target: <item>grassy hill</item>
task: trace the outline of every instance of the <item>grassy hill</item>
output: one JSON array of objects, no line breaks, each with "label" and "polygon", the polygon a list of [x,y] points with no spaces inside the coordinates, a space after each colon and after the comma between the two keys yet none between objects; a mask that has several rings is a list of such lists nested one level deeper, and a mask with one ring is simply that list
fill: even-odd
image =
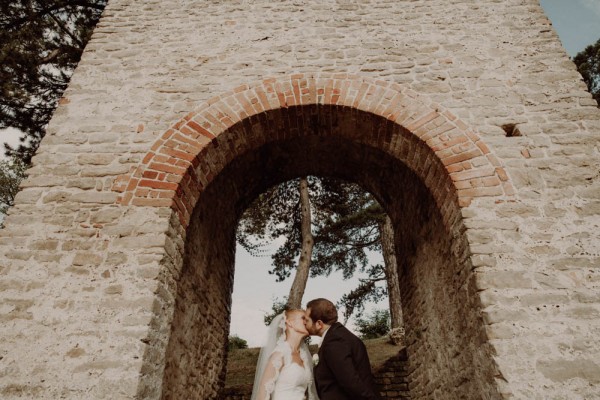
[{"label": "grassy hill", "polygon": [[[255,370],[260,348],[252,348],[248,349],[230,350],[228,361],[225,388],[240,387],[250,387],[253,383]],[[373,370],[375,371],[381,367],[388,359],[398,354],[401,347],[389,343],[387,336],[377,339],[365,340],[365,342]],[[317,351],[317,345],[311,345],[310,349],[313,354]]]}]

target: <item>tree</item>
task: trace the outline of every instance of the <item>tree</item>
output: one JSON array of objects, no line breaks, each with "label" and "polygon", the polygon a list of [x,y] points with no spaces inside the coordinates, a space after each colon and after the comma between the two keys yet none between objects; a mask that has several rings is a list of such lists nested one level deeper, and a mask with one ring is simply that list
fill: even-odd
[{"label": "tree", "polygon": [[600,107],[600,39],[598,39],[595,44],[589,45],[575,56],[573,60],[582,76],[587,86],[589,91]]},{"label": "tree", "polygon": [[357,318],[356,322],[358,333],[359,331],[361,339],[372,339],[381,337],[387,334],[390,330],[390,315],[388,310],[376,310],[364,318]]},{"label": "tree", "polygon": [[312,227],[311,208],[308,187],[308,181],[306,177],[302,177],[299,184],[300,206],[300,231],[301,247],[300,254],[296,271],[287,302],[288,307],[295,309],[301,308],[302,299],[303,297],[310,271],[314,241],[312,233]]},{"label": "tree", "polygon": [[6,155],[18,158],[28,165],[45,133],[45,128],[63,93],[97,22],[108,0],[23,0],[0,2],[0,128],[13,127],[22,131],[21,144],[15,148],[6,145]]},{"label": "tree", "polygon": [[[260,250],[261,245],[277,239],[282,236],[286,238],[286,243],[278,249],[273,257],[275,268],[269,272],[277,275],[277,281],[282,281],[291,275],[292,270],[296,269],[296,275],[287,300],[286,308],[300,308],[301,302],[309,275],[314,242],[312,236],[312,218],[309,189],[308,178],[303,177],[298,180],[288,181],[265,192],[246,210],[240,222],[236,236],[239,243],[252,254]],[[295,268],[295,259],[299,254],[298,268]]]},{"label": "tree", "polygon": [[236,349],[244,349],[248,348],[248,344],[246,340],[243,339],[236,335],[233,335],[229,337],[228,342],[228,348],[230,351]]},{"label": "tree", "polygon": [[[310,276],[329,275],[333,270],[342,272],[344,278],[351,278],[358,270],[369,275],[368,282],[361,282],[358,288],[342,299],[346,320],[353,312],[362,310],[366,301],[381,299],[389,291],[377,283],[388,280],[397,282],[397,268],[395,264],[395,254],[384,258],[387,267],[369,264],[367,252],[384,250],[393,252],[393,238],[389,239],[392,246],[383,246],[384,236],[380,233],[386,222],[386,214],[373,197],[358,185],[333,179],[309,177],[307,181],[311,207],[307,214],[312,223],[310,251],[313,257],[310,267]],[[286,182],[270,189],[259,197],[242,216],[237,234],[237,241],[253,255],[262,253],[262,247],[282,237],[286,240],[273,255],[273,268],[270,273],[275,274],[279,282],[285,280],[295,268],[296,260],[303,248],[301,201],[298,190],[299,180]],[[300,281],[302,294],[309,275],[305,269],[302,276],[297,272],[290,294]],[[294,302],[288,301],[288,306],[292,308],[300,307],[301,295]],[[399,301],[394,306],[394,315],[398,315]],[[398,284],[391,285],[388,281],[388,287],[398,288]]]},{"label": "tree", "polygon": [[19,185],[25,176],[26,165],[20,160],[15,158],[7,161],[0,161],[0,215],[2,216],[1,221],[6,213],[8,208],[14,204],[14,199],[19,189]]},{"label": "tree", "polygon": [[[318,236],[319,250],[331,256],[315,262],[319,265],[336,265],[331,259],[350,257],[357,257],[362,260],[360,265],[346,264],[346,269],[339,265],[347,276],[355,272],[354,268],[358,267],[361,272],[365,272],[368,277],[360,280],[358,287],[342,297],[339,304],[344,308],[344,316],[347,321],[354,313],[360,316],[367,301],[377,302],[387,294],[393,327],[402,326],[402,314],[400,302],[400,291],[392,221],[372,195],[357,185],[335,181],[326,182],[325,189],[332,194],[327,200],[328,212],[335,217],[335,221],[329,220],[321,229]],[[367,264],[366,250],[382,252],[384,264]],[[386,286],[377,285],[384,282]]]}]

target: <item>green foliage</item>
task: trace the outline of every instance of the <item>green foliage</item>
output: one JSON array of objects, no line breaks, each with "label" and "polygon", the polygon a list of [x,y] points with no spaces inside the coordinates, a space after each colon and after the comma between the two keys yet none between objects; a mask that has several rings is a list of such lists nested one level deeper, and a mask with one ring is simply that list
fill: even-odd
[{"label": "green foliage", "polygon": [[58,102],[67,85],[73,70],[79,61],[84,48],[108,0],[24,0],[0,2],[0,128],[16,127],[25,133],[21,138],[22,144],[16,148],[6,147],[7,155],[18,158],[28,164],[45,133],[45,129]]},{"label": "green foliage", "polygon": [[320,179],[317,194],[314,202],[319,214],[318,224],[315,228],[315,243],[313,264],[311,270],[311,276],[328,275],[334,270],[342,272],[344,279],[349,279],[358,271],[364,272],[370,268],[367,252],[372,251],[381,252],[381,245],[378,224],[385,217],[385,213],[374,197],[357,184],[331,179]]},{"label": "green foliage", "polygon": [[347,294],[344,294],[337,305],[344,309],[343,315],[346,322],[354,313],[359,318],[361,317],[366,303],[371,302],[375,303],[388,295],[387,286],[378,285],[378,283],[386,280],[384,268],[381,264],[371,265],[368,271],[368,278],[359,280],[358,286]]},{"label": "green foliage", "polygon": [[248,346],[247,341],[235,335],[229,337],[228,344],[228,348],[230,351],[236,349],[244,349],[248,348]]},{"label": "green foliage", "polygon": [[600,108],[600,39],[598,39],[595,44],[589,45],[575,56],[573,60],[582,76],[590,92]]},{"label": "green foliage", "polygon": [[390,329],[390,312],[387,310],[375,310],[373,313],[363,318],[357,318],[356,320],[357,330],[359,331],[361,339],[373,339],[381,337],[387,334]]},{"label": "green foliage", "polygon": [[14,199],[19,189],[19,185],[25,176],[26,165],[20,160],[16,158],[8,161],[0,161],[0,214],[4,215],[9,207],[14,204]]},{"label": "green foliage", "polygon": [[[368,274],[368,278],[360,282],[357,288],[343,297],[338,305],[343,307],[346,320],[356,311],[360,314],[367,301],[378,301],[387,295],[386,287],[380,283],[385,281],[384,268],[380,265],[369,265],[367,252],[381,252],[379,225],[385,217],[385,212],[373,197],[356,184],[329,178],[320,178],[308,176],[311,205],[314,242],[313,257],[311,265],[311,276],[327,276],[333,271],[340,271],[345,279],[349,279],[358,271]],[[237,242],[254,255],[262,255],[267,247],[281,237],[285,238],[285,242],[278,248],[273,256],[273,269],[269,272],[276,275],[279,282],[285,280],[295,268],[301,248],[299,180],[291,180],[270,189],[258,197],[245,212],[240,221],[237,233]],[[273,318],[282,311],[285,303],[275,303],[273,311],[265,316],[267,326]]]},{"label": "green foliage", "polygon": [[273,300],[272,308],[270,312],[269,312],[264,315],[264,322],[266,326],[269,326],[275,317],[283,312],[287,309],[287,299],[280,300],[276,298],[276,299]]},{"label": "green foliage", "polygon": [[[356,184],[329,178],[320,178],[308,176],[311,206],[314,242],[313,257],[311,265],[311,276],[327,276],[333,271],[340,271],[345,279],[349,279],[357,272],[367,273],[368,278],[360,281],[358,287],[343,297],[337,306],[343,307],[346,320],[355,312],[360,313],[364,308],[364,304],[369,301],[377,302],[387,295],[384,270],[381,265],[369,265],[368,252],[381,252],[379,225],[385,217],[385,212],[371,194]],[[243,214],[238,227],[237,242],[256,257],[265,254],[264,249],[280,238],[284,238],[284,242],[273,255],[273,267],[270,273],[276,275],[278,282],[284,281],[295,268],[301,249],[299,179],[288,181],[272,188],[260,195]],[[273,318],[283,310],[283,304],[277,303],[270,314],[264,315],[267,326]]]},{"label": "green foliage", "polygon": [[[367,251],[381,251],[379,238],[378,223],[385,215],[381,208],[371,195],[355,184],[337,180],[308,176],[313,227],[314,245],[311,267],[311,276],[327,276],[333,271],[341,271],[345,279],[351,278],[356,271],[364,271],[369,269]],[[273,253],[273,268],[270,273],[276,275],[278,283],[285,280],[295,268],[301,249],[299,179],[288,181],[272,188],[260,195],[243,214],[238,227],[237,242],[252,254],[257,256],[265,253],[264,249],[277,240],[284,238],[284,243]]]}]

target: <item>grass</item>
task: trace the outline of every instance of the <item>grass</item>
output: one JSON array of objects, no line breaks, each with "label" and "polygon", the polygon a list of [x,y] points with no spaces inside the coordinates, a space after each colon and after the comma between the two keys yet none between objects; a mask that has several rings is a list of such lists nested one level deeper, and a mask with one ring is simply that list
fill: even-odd
[{"label": "grass", "polygon": [[[255,370],[260,348],[252,348],[248,349],[240,349],[229,351],[225,388],[238,387],[250,387],[253,383]],[[372,368],[374,371],[381,367],[388,359],[398,354],[401,347],[389,343],[387,336],[381,338],[366,340],[364,342],[367,348]],[[317,345],[310,345],[311,354],[317,351]]]}]

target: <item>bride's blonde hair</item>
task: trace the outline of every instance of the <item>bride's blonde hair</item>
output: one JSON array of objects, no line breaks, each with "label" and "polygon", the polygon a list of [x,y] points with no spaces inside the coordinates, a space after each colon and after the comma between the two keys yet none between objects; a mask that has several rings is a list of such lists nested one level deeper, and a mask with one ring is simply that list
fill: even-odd
[{"label": "bride's blonde hair", "polygon": [[[286,309],[285,312],[285,319],[287,323],[288,318],[297,313],[305,314],[304,313],[306,312],[302,309]],[[289,327],[287,324],[285,326],[286,334]]]},{"label": "bride's blonde hair", "polygon": [[305,310],[301,309],[289,309],[285,310],[285,315],[286,319],[290,317],[292,314],[297,313],[305,313]]}]

